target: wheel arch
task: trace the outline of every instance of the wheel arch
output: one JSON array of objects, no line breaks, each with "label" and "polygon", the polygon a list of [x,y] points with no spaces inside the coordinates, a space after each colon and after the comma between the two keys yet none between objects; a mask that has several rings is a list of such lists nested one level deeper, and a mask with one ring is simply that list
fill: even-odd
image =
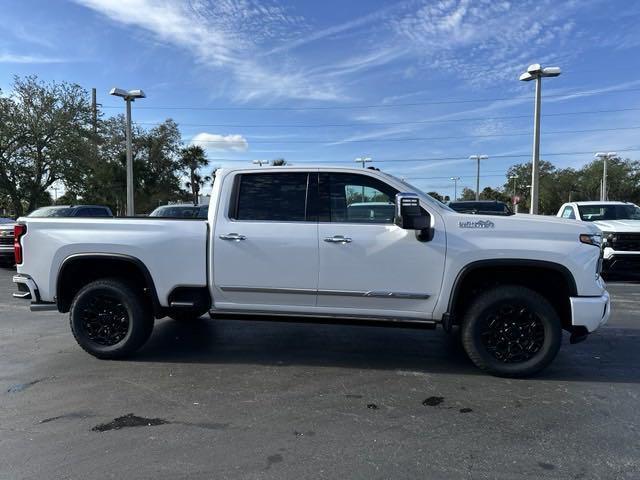
[{"label": "wheel arch", "polygon": [[69,311],[74,295],[86,284],[100,278],[112,277],[125,278],[134,282],[145,292],[148,297],[155,317],[160,318],[163,314],[163,309],[160,303],[153,279],[147,267],[140,259],[126,254],[106,253],[81,253],[70,255],[63,260],[58,270],[56,282],[56,303],[59,312],[64,313]]},{"label": "wheel arch", "polygon": [[[475,286],[482,288],[482,280],[495,281],[494,285],[501,283],[509,283],[526,286],[550,298],[562,320],[564,327],[571,327],[569,296],[577,296],[577,287],[574,277],[567,267],[558,263],[544,260],[512,259],[486,259],[472,262],[466,265],[459,271],[453,284],[446,311],[442,320],[445,329],[450,330],[453,325],[458,325],[462,314],[468,304],[463,297],[466,290]],[[551,283],[535,283],[543,279]]]}]

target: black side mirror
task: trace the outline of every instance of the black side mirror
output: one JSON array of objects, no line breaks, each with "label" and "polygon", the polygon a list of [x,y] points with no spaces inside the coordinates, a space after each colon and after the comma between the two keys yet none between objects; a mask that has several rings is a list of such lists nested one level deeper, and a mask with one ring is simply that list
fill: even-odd
[{"label": "black side mirror", "polygon": [[400,228],[408,230],[416,230],[417,238],[421,241],[430,241],[433,237],[433,230],[431,227],[431,218],[430,214],[421,209],[419,202],[419,197],[414,193],[398,193],[396,196],[395,216],[394,223]]}]

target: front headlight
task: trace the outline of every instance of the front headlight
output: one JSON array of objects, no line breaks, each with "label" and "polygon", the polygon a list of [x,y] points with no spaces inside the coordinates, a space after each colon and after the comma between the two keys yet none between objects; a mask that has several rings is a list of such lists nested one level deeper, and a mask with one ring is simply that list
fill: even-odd
[{"label": "front headlight", "polygon": [[599,248],[601,247],[602,243],[602,235],[598,233],[599,234],[580,234],[579,238],[580,242],[598,247]]}]

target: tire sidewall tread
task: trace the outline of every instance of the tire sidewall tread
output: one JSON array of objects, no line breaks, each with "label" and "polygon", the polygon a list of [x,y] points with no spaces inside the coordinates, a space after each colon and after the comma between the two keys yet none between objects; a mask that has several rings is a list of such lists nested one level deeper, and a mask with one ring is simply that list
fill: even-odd
[{"label": "tire sidewall tread", "polygon": [[[75,339],[81,348],[91,355],[101,359],[119,359],[129,356],[139,349],[149,338],[153,329],[154,319],[149,306],[141,294],[136,292],[135,288],[129,283],[121,279],[113,278],[107,278],[94,281],[84,286],[74,297],[70,310],[69,316],[70,326]],[[88,339],[79,324],[81,319],[76,316],[78,307],[90,294],[101,290],[107,290],[119,297],[129,315],[130,329],[124,340],[113,346],[100,346]]]},{"label": "tire sidewall tread", "polygon": [[[555,309],[544,296],[526,287],[514,285],[502,285],[483,292],[473,302],[464,314],[461,332],[462,341],[465,351],[474,364],[482,370],[493,375],[506,377],[517,378],[532,376],[542,370],[557,356],[562,340],[562,329],[560,319]],[[487,311],[498,303],[511,300],[516,300],[522,303],[539,317],[545,328],[545,339],[541,350],[531,359],[521,363],[504,363],[492,356],[482,345],[479,328]]]}]

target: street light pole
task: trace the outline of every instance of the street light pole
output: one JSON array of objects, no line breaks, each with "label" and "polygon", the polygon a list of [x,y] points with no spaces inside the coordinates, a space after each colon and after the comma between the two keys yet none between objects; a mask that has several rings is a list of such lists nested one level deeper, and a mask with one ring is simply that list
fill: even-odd
[{"label": "street light pole", "polygon": [[454,181],[454,194],[453,201],[456,201],[457,199],[457,183],[460,179],[462,177],[456,176],[458,177],[452,177],[449,179]]},{"label": "street light pole", "polygon": [[[365,163],[372,162],[372,158],[370,157],[359,157],[354,160],[354,161],[362,164],[362,168],[365,168]],[[363,184],[362,188],[361,197],[361,201],[365,203],[365,188]]]},{"label": "street light pole", "polygon": [[603,161],[603,175],[601,183],[601,190],[600,201],[608,201],[607,173],[607,168],[608,160],[612,159],[618,156],[616,152],[609,152],[605,153],[603,152],[599,152],[595,154],[595,158],[601,158]]},{"label": "street light pole", "polygon": [[476,193],[475,197],[476,201],[479,201],[480,187],[480,161],[483,160],[490,158],[486,155],[470,155],[469,159],[478,161],[477,162],[477,166],[476,185]]},{"label": "street light pole", "polygon": [[514,180],[513,185],[513,197],[517,196],[516,195],[516,181],[519,177],[518,175],[514,175],[509,177],[510,180]]},{"label": "street light pole", "polygon": [[362,168],[365,168],[365,163],[372,162],[372,158],[370,157],[359,157],[354,160],[354,161],[362,164]]},{"label": "street light pole", "polygon": [[145,98],[146,96],[142,90],[131,90],[127,91],[119,88],[114,88],[110,90],[110,95],[121,97],[126,101],[126,184],[126,216],[135,216],[134,193],[133,166],[132,151],[132,137],[131,104],[137,98]]},{"label": "street light pole", "polygon": [[126,156],[127,160],[126,165],[126,197],[127,201],[126,216],[135,216],[133,176],[132,144],[131,98],[125,98],[126,106]]},{"label": "street light pole", "polygon": [[534,132],[532,162],[531,197],[530,214],[538,214],[539,192],[539,170],[540,128],[541,106],[541,90],[543,77],[555,77],[560,75],[561,71],[559,67],[548,67],[542,68],[540,64],[533,64],[528,67],[526,72],[520,75],[519,79],[522,81],[536,80],[535,93],[534,116]]}]

